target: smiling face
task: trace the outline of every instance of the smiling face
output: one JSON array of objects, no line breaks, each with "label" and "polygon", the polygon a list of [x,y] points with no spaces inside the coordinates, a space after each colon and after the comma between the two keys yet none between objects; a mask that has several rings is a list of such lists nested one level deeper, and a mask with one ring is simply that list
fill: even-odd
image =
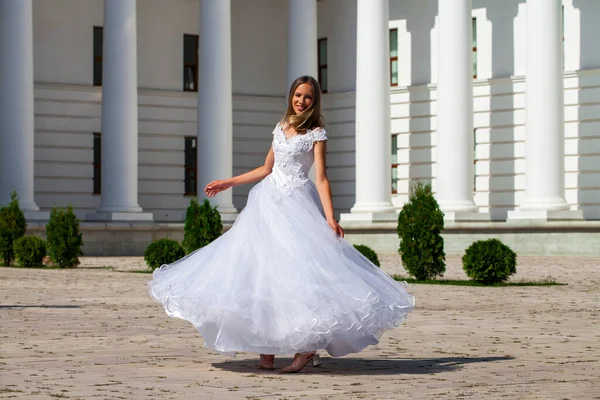
[{"label": "smiling face", "polygon": [[303,83],[298,86],[295,91],[291,100],[292,106],[294,111],[297,116],[309,108],[312,103],[313,99],[313,89],[311,84],[307,83]]}]

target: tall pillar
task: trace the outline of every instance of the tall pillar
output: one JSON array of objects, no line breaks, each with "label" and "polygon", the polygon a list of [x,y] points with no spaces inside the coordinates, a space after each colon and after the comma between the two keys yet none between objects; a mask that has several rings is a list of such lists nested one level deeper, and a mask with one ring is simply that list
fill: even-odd
[{"label": "tall pillar", "polygon": [[518,210],[508,212],[508,219],[582,219],[582,210],[570,211],[565,199],[564,170],[564,118],[562,44],[561,0],[527,0],[526,116],[526,186],[525,197]]},{"label": "tall pillar", "polygon": [[[198,193],[202,193],[206,185],[213,180],[230,178],[232,174],[232,67],[231,44],[231,5],[230,0],[200,0],[199,58],[198,125]],[[220,193],[211,200],[220,213],[224,222],[233,222],[237,215],[237,211],[232,202],[232,191],[228,190]]]},{"label": "tall pillar", "polygon": [[96,214],[88,215],[88,219],[113,221],[142,220],[152,220],[152,213],[142,213],[142,209],[138,204],[138,112],[137,79],[136,0],[104,0],[102,116],[102,164],[101,201]]},{"label": "tall pillar", "polygon": [[[307,75],[311,76],[318,80],[318,46],[317,23],[317,0],[288,0],[288,46],[287,87],[284,92],[287,94],[291,85],[296,78]],[[314,181],[316,176],[314,164],[309,171],[309,178]]]},{"label": "tall pillar", "polygon": [[305,75],[309,75],[318,79],[318,47],[317,24],[317,0],[288,0],[288,72],[287,77],[288,89],[296,78]]},{"label": "tall pillar", "polygon": [[472,83],[473,77],[472,54],[472,11],[471,0],[445,0],[438,2],[439,41],[438,48],[439,60],[438,67],[436,155],[436,192],[437,200],[447,220],[489,219],[488,213],[478,213],[473,197],[474,192],[473,181],[474,172],[473,165],[474,156],[473,141],[473,90]]},{"label": "tall pillar", "polygon": [[356,81],[356,129],[355,133],[356,147],[356,201],[349,214],[342,214],[342,221],[356,221],[371,222],[396,219],[395,209],[391,201],[391,140],[389,64],[389,9],[388,0],[357,0],[357,58]]},{"label": "tall pillar", "polygon": [[0,207],[10,203],[12,191],[16,190],[21,208],[28,219],[47,219],[48,213],[38,213],[39,208],[34,200],[34,123],[33,58],[32,0],[0,0]]}]

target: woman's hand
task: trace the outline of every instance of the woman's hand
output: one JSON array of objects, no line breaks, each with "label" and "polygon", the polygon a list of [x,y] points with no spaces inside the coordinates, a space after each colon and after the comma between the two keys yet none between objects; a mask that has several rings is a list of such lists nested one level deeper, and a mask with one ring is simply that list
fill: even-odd
[{"label": "woman's hand", "polygon": [[206,186],[204,190],[205,194],[209,197],[213,197],[220,192],[225,190],[231,187],[233,185],[227,180],[216,180],[211,182]]},{"label": "woman's hand", "polygon": [[344,231],[343,229],[335,219],[329,219],[327,220],[328,224],[336,234],[338,236],[342,238],[344,237]]}]

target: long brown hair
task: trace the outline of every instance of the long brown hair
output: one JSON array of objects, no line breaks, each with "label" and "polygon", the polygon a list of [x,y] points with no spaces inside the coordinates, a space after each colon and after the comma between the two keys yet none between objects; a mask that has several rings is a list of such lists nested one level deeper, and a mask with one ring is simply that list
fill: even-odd
[{"label": "long brown hair", "polygon": [[[321,113],[321,89],[318,81],[311,76],[301,76],[292,83],[288,96],[288,104],[286,112],[282,122],[289,127],[293,128],[297,131],[304,131],[325,126],[325,121]],[[313,97],[310,106],[299,115],[296,115],[293,106],[293,96],[299,85],[307,83],[311,85],[313,90]]]}]

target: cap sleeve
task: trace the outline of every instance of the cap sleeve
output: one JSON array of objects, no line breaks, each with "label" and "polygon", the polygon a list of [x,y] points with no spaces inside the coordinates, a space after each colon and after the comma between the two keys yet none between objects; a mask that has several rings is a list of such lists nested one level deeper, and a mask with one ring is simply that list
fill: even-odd
[{"label": "cap sleeve", "polygon": [[328,140],[327,136],[326,131],[324,128],[320,127],[321,128],[317,128],[311,131],[313,136],[313,143],[315,142],[322,141],[326,141]]}]

